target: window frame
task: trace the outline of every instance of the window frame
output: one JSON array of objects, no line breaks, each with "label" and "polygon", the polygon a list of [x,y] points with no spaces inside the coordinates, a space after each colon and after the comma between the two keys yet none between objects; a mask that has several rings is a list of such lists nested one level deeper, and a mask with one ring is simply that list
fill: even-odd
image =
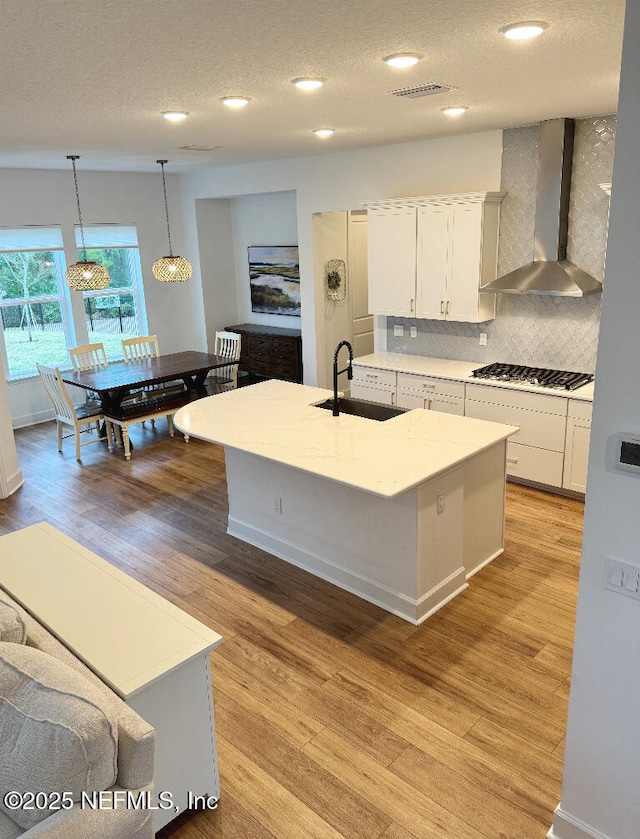
[{"label": "window frame", "polygon": [[[58,229],[60,233],[60,246],[55,248],[50,247],[18,248],[11,250],[0,250],[0,258],[5,254],[24,253],[53,253],[54,270],[58,291],[58,295],[40,295],[32,297],[12,298],[8,299],[0,297],[0,309],[9,308],[15,306],[55,302],[60,306],[62,322],[62,333],[64,337],[66,356],[64,367],[68,367],[68,353],[69,347],[74,345],[76,340],[75,328],[67,285],[65,281],[66,261],[64,251],[61,225],[27,225],[19,227],[5,227],[4,230],[36,229],[40,227],[44,229]],[[35,368],[34,371],[12,375],[10,371],[8,354],[5,339],[3,322],[0,315],[0,361],[4,378],[7,383],[16,382],[36,378],[38,374]]]}]

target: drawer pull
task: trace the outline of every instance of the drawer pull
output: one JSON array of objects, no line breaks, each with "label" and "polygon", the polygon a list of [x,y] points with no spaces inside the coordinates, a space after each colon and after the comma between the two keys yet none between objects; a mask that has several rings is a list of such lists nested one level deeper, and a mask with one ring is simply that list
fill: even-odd
[{"label": "drawer pull", "polygon": [[366,378],[371,379],[376,379],[378,378],[378,374],[374,374],[368,373],[366,374]]},{"label": "drawer pull", "polygon": [[507,457],[507,462],[517,464],[518,462],[518,458],[511,457]]},{"label": "drawer pull", "polygon": [[423,388],[431,389],[435,389],[435,384],[428,384],[423,382],[422,385]]}]

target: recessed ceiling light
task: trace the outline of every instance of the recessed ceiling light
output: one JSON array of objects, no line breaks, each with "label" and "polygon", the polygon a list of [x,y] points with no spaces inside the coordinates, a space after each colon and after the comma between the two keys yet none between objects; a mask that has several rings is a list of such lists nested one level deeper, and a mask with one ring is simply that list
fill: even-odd
[{"label": "recessed ceiling light", "polygon": [[189,114],[189,112],[167,111],[162,112],[162,116],[167,120],[173,122],[178,122],[184,120]]},{"label": "recessed ceiling light", "polygon": [[468,110],[468,106],[460,105],[458,106],[446,106],[441,109],[444,114],[448,116],[458,116],[464,113]]},{"label": "recessed ceiling light", "polygon": [[510,39],[515,40],[525,40],[537,37],[549,26],[545,21],[523,21],[503,27],[499,30],[501,34]]},{"label": "recessed ceiling light", "polygon": [[400,53],[387,56],[382,60],[390,66],[397,68],[404,68],[412,66],[419,62],[422,59],[423,55],[416,53]]},{"label": "recessed ceiling light", "polygon": [[291,83],[299,89],[304,90],[312,90],[317,89],[323,86],[325,82],[325,79],[303,77],[299,78],[291,79]]},{"label": "recessed ceiling light", "polygon": [[231,96],[225,96],[220,99],[221,102],[228,107],[233,108],[240,108],[245,106],[250,102],[250,97],[246,96],[233,95]]},{"label": "recessed ceiling light", "polygon": [[323,138],[329,137],[335,133],[335,129],[327,128],[323,128],[321,129],[316,129],[312,132],[317,136]]}]

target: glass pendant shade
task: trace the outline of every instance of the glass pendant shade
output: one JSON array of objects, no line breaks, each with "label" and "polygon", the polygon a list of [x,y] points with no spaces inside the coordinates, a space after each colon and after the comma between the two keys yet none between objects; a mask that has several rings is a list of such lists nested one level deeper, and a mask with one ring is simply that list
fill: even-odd
[{"label": "glass pendant shade", "polygon": [[110,283],[110,275],[105,267],[95,262],[87,261],[76,263],[68,267],[65,274],[65,279],[69,287],[73,290],[99,290],[107,288]]},{"label": "glass pendant shade", "polygon": [[169,255],[158,259],[152,264],[152,271],[156,279],[162,282],[184,282],[190,279],[192,272],[192,265],[187,259],[182,257],[173,255],[172,249],[165,176],[164,165],[169,161],[165,160],[157,160],[157,164],[161,164],[166,219],[169,248]]},{"label": "glass pendant shade", "polygon": [[182,282],[188,280],[192,274],[192,265],[187,259],[179,256],[170,255],[161,258],[153,262],[152,271],[156,279],[163,282]]},{"label": "glass pendant shade", "polygon": [[76,167],[74,162],[80,157],[76,155],[68,155],[67,159],[71,160],[73,169],[80,231],[81,236],[83,260],[68,267],[65,273],[65,279],[68,285],[72,290],[81,291],[101,290],[107,288],[111,281],[110,275],[105,267],[95,262],[86,260],[87,258],[79,196]]}]

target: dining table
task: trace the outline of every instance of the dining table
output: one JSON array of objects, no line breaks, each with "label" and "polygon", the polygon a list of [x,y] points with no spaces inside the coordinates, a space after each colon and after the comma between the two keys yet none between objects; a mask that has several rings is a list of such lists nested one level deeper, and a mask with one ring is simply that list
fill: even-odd
[{"label": "dining table", "polygon": [[135,401],[131,402],[126,399],[131,393],[144,389],[151,390],[156,386],[171,382],[183,382],[184,388],[158,388],[157,402],[160,411],[175,402],[177,406],[209,394],[204,381],[211,370],[227,367],[238,362],[227,357],[196,351],[184,351],[154,357],[111,363],[104,367],[60,372],[64,383],[97,393],[101,406],[101,412],[107,417],[116,417],[133,413],[136,409]]}]

